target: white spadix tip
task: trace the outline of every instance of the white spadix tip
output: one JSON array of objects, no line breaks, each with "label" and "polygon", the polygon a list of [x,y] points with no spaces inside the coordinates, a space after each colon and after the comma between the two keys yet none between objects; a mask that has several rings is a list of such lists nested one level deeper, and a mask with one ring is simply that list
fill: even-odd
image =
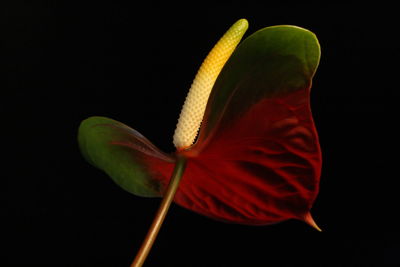
[{"label": "white spadix tip", "polygon": [[178,150],[183,150],[191,146],[194,142],[199,130],[201,122],[203,118],[208,99],[214,84],[220,72],[242,38],[248,27],[248,23],[246,19],[241,19],[235,22],[212,49],[202,64],[192,84],[181,111],[173,139],[173,143]]}]

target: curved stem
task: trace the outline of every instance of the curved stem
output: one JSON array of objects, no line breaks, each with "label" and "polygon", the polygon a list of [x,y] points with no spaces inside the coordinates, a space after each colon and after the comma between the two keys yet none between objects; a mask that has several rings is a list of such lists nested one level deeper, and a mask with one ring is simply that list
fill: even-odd
[{"label": "curved stem", "polygon": [[168,211],[171,204],[174,198],[176,192],[179,186],[180,181],[183,175],[184,170],[186,166],[186,159],[184,156],[178,155],[174,170],[170,180],[169,184],[165,193],[163,199],[147,234],[131,266],[132,267],[141,267],[146,259],[150,251],[159,231]]}]

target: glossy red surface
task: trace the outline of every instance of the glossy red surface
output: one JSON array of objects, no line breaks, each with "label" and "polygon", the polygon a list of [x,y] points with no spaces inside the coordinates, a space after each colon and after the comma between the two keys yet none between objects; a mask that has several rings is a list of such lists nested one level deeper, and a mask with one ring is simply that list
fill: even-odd
[{"label": "glossy red surface", "polygon": [[[222,129],[217,129],[207,146],[201,152],[191,151],[186,153],[189,157],[187,167],[175,198],[176,203],[186,208],[212,218],[228,222],[255,225],[269,224],[293,218],[303,220],[309,211],[317,195],[321,168],[321,153],[316,130],[312,118],[309,101],[309,89],[303,89],[284,96],[265,99],[256,104],[231,125]],[[163,185],[167,185],[172,170],[171,165],[158,161],[151,164],[153,168],[164,175],[159,176]]]}]

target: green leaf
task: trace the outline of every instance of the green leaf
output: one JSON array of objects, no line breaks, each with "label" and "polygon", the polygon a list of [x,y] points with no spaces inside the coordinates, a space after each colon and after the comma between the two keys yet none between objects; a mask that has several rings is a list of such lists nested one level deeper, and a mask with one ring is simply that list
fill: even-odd
[{"label": "green leaf", "polygon": [[266,98],[276,97],[302,89],[311,87],[311,81],[319,63],[320,55],[320,47],[316,36],[310,31],[294,26],[270,26],[260,30],[250,36],[241,43],[225,65],[217,79],[209,98],[198,140],[191,150],[198,151],[203,149],[215,132],[227,127],[237,119],[252,106]]},{"label": "green leaf", "polygon": [[90,117],[82,122],[79,128],[78,135],[78,140],[81,151],[86,160],[96,167],[104,171],[120,186],[127,191],[139,196],[152,197],[160,197],[165,186],[160,182],[165,179],[161,173],[157,171],[157,167],[170,165],[171,171],[174,165],[175,158],[162,152],[143,136],[133,129],[121,123],[111,119],[103,117]]}]

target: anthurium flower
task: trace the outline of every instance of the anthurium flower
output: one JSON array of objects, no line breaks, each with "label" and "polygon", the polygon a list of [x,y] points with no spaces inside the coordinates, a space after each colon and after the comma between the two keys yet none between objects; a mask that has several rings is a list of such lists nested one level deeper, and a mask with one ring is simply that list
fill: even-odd
[{"label": "anthurium flower", "polygon": [[233,25],[208,55],[195,78],[182,110],[173,140],[177,150],[169,154],[161,151],[141,134],[123,123],[104,117],[90,117],[80,124],[78,139],[82,153],[90,163],[106,172],[120,187],[136,195],[147,197],[166,197],[183,207],[214,219],[227,222],[254,225],[265,225],[291,219],[303,220],[318,229],[309,212],[318,192],[321,163],[321,152],[311,112],[309,99],[311,83],[320,59],[320,49],[318,41],[313,33],[302,28],[287,25],[268,27],[255,32],[237,46],[248,26],[247,21],[243,19]]}]

